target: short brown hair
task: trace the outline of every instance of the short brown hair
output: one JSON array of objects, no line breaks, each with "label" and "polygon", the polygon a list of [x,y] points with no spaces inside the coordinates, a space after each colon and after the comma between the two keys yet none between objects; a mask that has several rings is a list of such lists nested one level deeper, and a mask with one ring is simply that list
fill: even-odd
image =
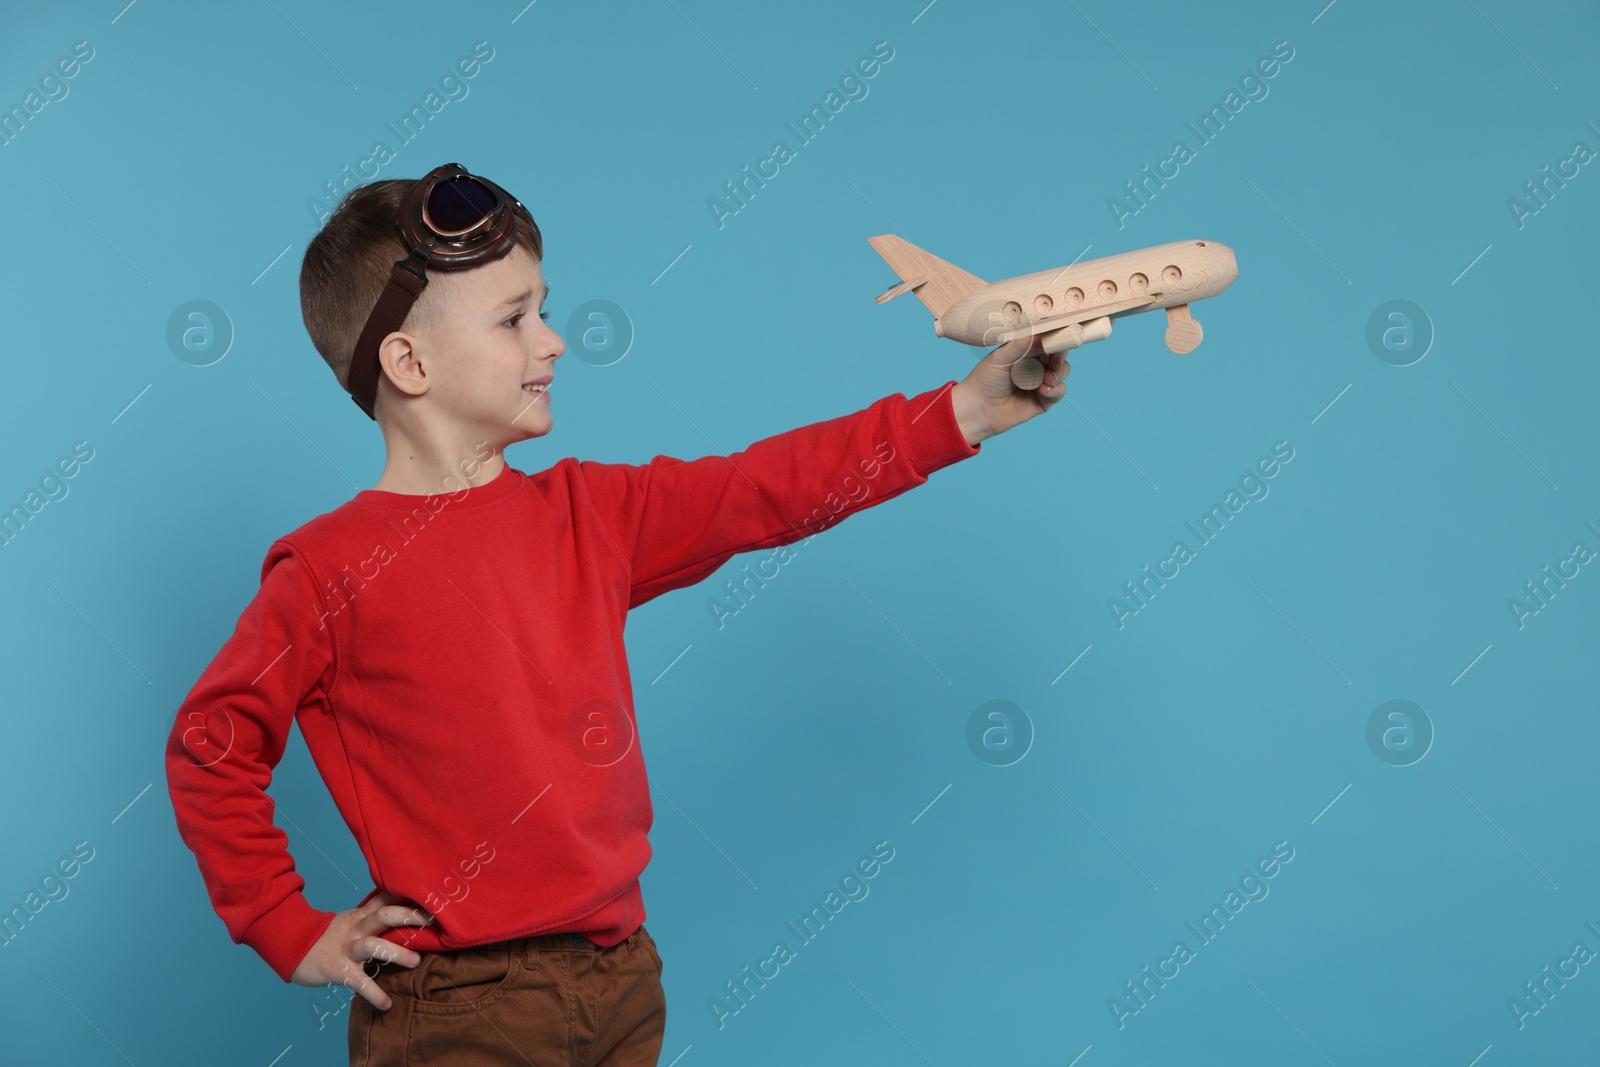
[{"label": "short brown hair", "polygon": [[[308,244],[299,274],[303,321],[315,347],[329,365],[341,387],[346,387],[355,344],[390,275],[393,265],[407,254],[394,224],[401,200],[417,179],[384,179],[355,187],[341,200],[321,229]],[[448,279],[453,272],[429,272],[430,283],[408,315],[404,325],[423,329],[434,322],[450,287],[438,284],[438,279]],[[519,217],[517,242],[536,263],[542,260],[542,237],[536,223],[528,226],[529,219]]]}]

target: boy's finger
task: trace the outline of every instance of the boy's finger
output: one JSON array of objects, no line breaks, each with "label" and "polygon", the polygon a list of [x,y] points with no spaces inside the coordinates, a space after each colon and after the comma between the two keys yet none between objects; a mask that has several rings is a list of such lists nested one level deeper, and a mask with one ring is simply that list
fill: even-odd
[{"label": "boy's finger", "polygon": [[368,920],[387,909],[392,910],[397,907],[403,906],[407,903],[404,898],[399,897],[387,891],[379,891],[356,909],[360,913],[363,920]]},{"label": "boy's finger", "polygon": [[1053,363],[1047,374],[1047,381],[1053,385],[1052,394],[1055,399],[1060,399],[1065,393],[1066,379],[1071,369],[1063,354],[1058,353],[1053,358]]},{"label": "boy's finger", "polygon": [[997,347],[986,356],[985,360],[1002,367],[1007,367],[1030,354],[1035,338],[1031,337],[1016,338]]},{"label": "boy's finger", "polygon": [[364,998],[380,1011],[388,1011],[393,1005],[392,999],[369,977],[358,970],[357,974],[347,979],[345,984],[357,994]]},{"label": "boy's finger", "polygon": [[411,907],[401,904],[391,904],[375,913],[385,926],[425,926],[434,921],[434,917],[418,907]]},{"label": "boy's finger", "polygon": [[384,908],[378,913],[388,926],[411,925],[425,925],[433,921],[433,917],[426,910],[412,906],[395,905]]},{"label": "boy's finger", "polygon": [[425,925],[432,921],[432,916],[424,910],[414,907],[396,904],[386,905],[363,916],[360,927],[362,933],[369,933],[386,927]]},{"label": "boy's finger", "polygon": [[[1047,379],[1038,391],[1043,407],[1047,409],[1064,398],[1066,385],[1062,375],[1053,371],[1047,375]],[[1054,377],[1054,381],[1048,380]]]},{"label": "boy's finger", "polygon": [[[352,958],[359,962],[370,959],[381,963],[399,963],[408,967],[416,967],[421,961],[421,955],[414,950],[409,949],[377,936],[367,936],[351,943]],[[365,970],[363,961],[363,974]]]}]

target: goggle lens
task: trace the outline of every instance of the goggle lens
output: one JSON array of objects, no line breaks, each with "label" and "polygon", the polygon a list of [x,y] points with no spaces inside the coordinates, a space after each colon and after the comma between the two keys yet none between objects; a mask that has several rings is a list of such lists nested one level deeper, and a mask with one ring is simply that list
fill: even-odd
[{"label": "goggle lens", "polygon": [[493,213],[496,202],[495,194],[471,176],[464,176],[437,183],[429,193],[426,204],[427,221],[436,231],[445,236],[464,234],[480,224]]}]

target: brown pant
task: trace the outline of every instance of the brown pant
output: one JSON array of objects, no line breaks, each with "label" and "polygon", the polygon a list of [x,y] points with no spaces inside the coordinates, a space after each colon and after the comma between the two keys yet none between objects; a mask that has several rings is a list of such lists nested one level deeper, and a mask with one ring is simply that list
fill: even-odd
[{"label": "brown pant", "polygon": [[663,1042],[666,1012],[659,953],[649,933],[642,926],[616,946],[601,947],[578,935],[565,933],[537,935],[454,951],[424,952],[417,968],[382,963],[374,980],[394,1001],[389,1011],[379,1011],[360,995],[351,997],[349,1047],[351,1067],[403,1067],[501,1064],[534,1067],[655,1067]]}]

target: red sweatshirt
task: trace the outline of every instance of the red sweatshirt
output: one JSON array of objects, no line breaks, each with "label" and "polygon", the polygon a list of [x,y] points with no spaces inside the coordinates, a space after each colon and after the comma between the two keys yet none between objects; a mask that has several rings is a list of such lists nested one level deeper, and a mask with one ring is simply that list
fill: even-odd
[{"label": "red sweatshirt", "polygon": [[922,483],[936,470],[977,453],[957,427],[948,384],[910,399],[895,393],[858,412],[763,439],[741,453],[684,461],[660,455],[641,466],[564,459],[533,475],[510,468],[484,485],[427,496],[368,490],[273,542],[264,561],[260,589],[179,709],[164,758],[180,836],[194,852],[213,904],[234,941],[247,943],[286,981],[334,916],[309,904],[266,790],[294,722],[362,852],[374,887],[417,903],[437,917],[427,928],[393,927],[383,936],[421,951],[454,949],[540,933],[581,932],[603,946],[623,941],[645,918],[638,879],[651,855],[652,808],[635,718],[623,633],[628,609],[709,576],[734,554],[790,544]]}]

